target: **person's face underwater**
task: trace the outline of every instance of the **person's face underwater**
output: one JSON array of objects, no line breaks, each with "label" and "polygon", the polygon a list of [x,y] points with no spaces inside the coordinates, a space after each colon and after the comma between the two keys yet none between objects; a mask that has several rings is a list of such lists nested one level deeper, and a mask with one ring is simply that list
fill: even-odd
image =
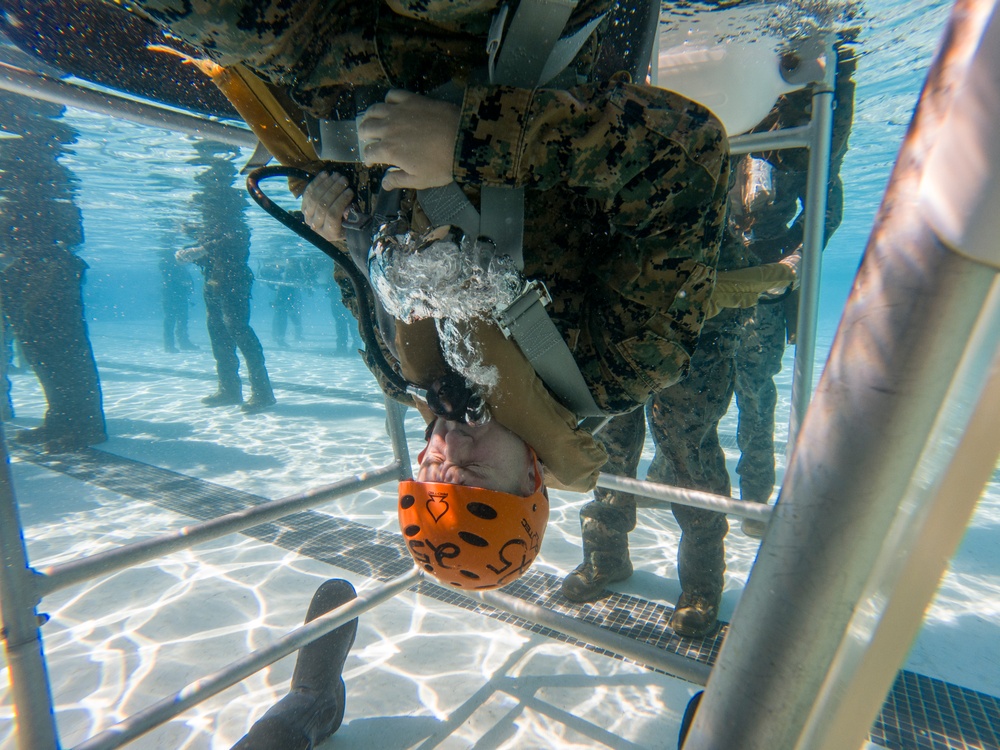
[{"label": "person's face underwater", "polygon": [[421,455],[417,480],[423,482],[441,482],[482,488],[524,496],[531,495],[535,484],[535,462],[526,443],[512,432],[493,420],[480,425],[471,425],[439,418],[429,426],[427,447]]}]

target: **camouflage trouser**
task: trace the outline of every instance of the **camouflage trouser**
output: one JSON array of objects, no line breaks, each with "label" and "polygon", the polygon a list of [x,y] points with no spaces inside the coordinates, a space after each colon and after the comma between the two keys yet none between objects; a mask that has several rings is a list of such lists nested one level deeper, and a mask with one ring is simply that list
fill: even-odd
[{"label": "camouflage trouser", "polygon": [[781,369],[785,345],[785,307],[780,303],[760,304],[753,309],[742,331],[740,346],[736,360],[735,394],[739,412],[737,439],[741,455],[736,471],[740,478],[740,497],[744,500],[765,503],[770,498],[775,482],[774,437],[776,393],[774,378]]},{"label": "camouflage trouser", "polygon": [[[647,478],[652,481],[729,496],[730,482],[724,453],[718,439],[718,423],[726,412],[733,395],[740,326],[747,312],[729,309],[707,323],[691,363],[688,378],[652,397],[647,407],[649,424],[657,450]],[[723,540],[729,528],[725,515],[674,504],[672,510],[682,532],[678,553],[678,568],[682,591],[714,600],[721,595],[725,565]],[[598,565],[601,559],[620,559],[628,554],[627,533],[635,528],[635,497],[629,494],[597,490],[594,500],[580,510],[585,558]],[[606,472],[634,475],[642,447],[644,432],[642,419],[635,412],[615,418],[600,434],[609,456]]]}]

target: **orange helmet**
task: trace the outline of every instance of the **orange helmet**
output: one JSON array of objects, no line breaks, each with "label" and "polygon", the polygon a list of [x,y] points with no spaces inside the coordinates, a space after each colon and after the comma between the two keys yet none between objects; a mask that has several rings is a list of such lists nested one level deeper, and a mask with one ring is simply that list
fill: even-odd
[{"label": "orange helmet", "polygon": [[536,460],[536,481],[533,493],[528,497],[480,488],[447,483],[404,481],[399,484],[398,519],[407,547],[417,564],[440,581],[457,588],[480,590],[499,588],[519,578],[530,566],[539,552],[549,513],[549,503],[542,481],[542,471]]}]

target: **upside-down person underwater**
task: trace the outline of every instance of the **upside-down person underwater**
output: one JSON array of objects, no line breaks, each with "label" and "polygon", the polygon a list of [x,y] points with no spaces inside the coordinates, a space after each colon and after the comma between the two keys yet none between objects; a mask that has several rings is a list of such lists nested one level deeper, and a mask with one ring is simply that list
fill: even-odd
[{"label": "upside-down person underwater", "polygon": [[[634,83],[645,71],[624,69],[606,43],[614,7],[610,0],[588,0],[560,5],[529,0],[391,0],[363,3],[346,0],[237,0],[191,3],[187,0],[136,0],[128,6],[209,58],[200,62],[277,160],[317,175],[303,190],[305,224],[354,260],[371,284],[356,291],[378,301],[378,346],[393,368],[392,378],[366,358],[387,394],[417,407],[427,420],[427,440],[415,479],[399,484],[399,518],[408,549],[418,564],[445,585],[476,590],[500,587],[523,575],[539,552],[548,516],[547,487],[589,491],[607,457],[587,426],[635,408],[685,375],[703,323],[718,305],[753,304],[757,292],[721,303],[715,273],[728,193],[729,155],[724,127],[710,111],[676,93]],[[310,748],[338,729],[344,713],[342,670],[357,620],[304,648],[298,661],[324,665],[293,680],[293,690],[250,731],[240,748]],[[299,126],[306,119],[327,136],[318,151]],[[353,590],[322,597],[317,612],[351,599]],[[783,266],[777,286],[788,285],[795,275]],[[362,218],[384,216],[372,229]]]}]

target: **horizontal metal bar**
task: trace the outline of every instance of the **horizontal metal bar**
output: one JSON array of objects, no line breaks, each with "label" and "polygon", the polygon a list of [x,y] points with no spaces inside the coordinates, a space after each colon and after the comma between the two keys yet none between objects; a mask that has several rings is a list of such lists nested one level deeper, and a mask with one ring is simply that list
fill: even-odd
[{"label": "horizontal metal bar", "polygon": [[258,139],[250,130],[240,127],[135,100],[111,93],[106,93],[62,81],[49,75],[26,70],[0,62],[0,89],[32,98],[73,107],[148,126],[200,136],[211,140],[248,148],[256,147]]},{"label": "horizontal metal bar", "polygon": [[706,492],[686,489],[603,473],[598,476],[597,486],[605,489],[626,492],[659,502],[652,503],[646,502],[639,503],[640,507],[659,508],[674,503],[697,508],[729,514],[767,522],[772,513],[772,507],[766,504],[739,500]]},{"label": "horizontal metal bar", "polygon": [[780,130],[746,134],[729,139],[729,148],[732,155],[743,154],[780,149],[803,148],[810,147],[813,141],[811,124]]},{"label": "horizontal metal bar", "polygon": [[70,585],[109,573],[183,549],[309,508],[332,499],[398,479],[401,463],[395,461],[386,467],[342,480],[338,482],[213,519],[209,521],[150,539],[127,545],[70,562],[37,570],[36,589],[39,597]]},{"label": "horizontal metal bar", "polygon": [[131,716],[75,746],[72,750],[109,750],[120,747],[209,698],[355,618],[417,583],[423,573],[414,567],[410,572],[369,592],[361,594],[355,599],[290,632],[267,647],[258,650],[215,673],[190,684],[178,692]]},{"label": "horizontal metal bar", "polygon": [[[568,635],[588,644],[594,645],[684,680],[702,686],[707,683],[712,668],[705,664],[601,628],[522,600],[500,591],[472,592],[458,590],[459,592],[497,609]],[[448,591],[457,591],[448,586]]]}]

